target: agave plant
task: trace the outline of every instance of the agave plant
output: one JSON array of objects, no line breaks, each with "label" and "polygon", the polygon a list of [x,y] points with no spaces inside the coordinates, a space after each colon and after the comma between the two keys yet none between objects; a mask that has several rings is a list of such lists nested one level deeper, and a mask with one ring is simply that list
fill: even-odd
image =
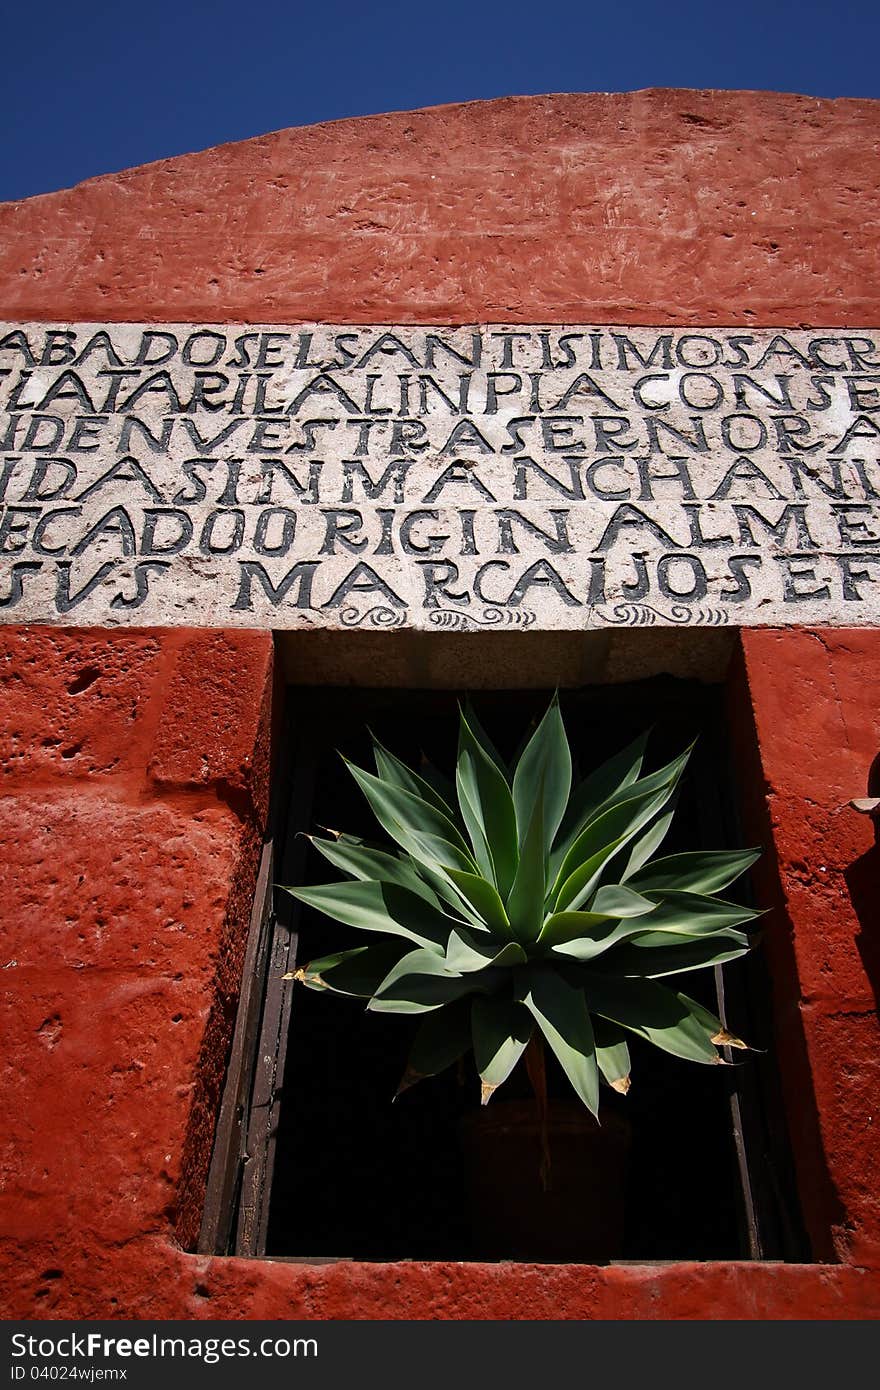
[{"label": "agave plant", "polygon": [[373,1012],[422,1015],[402,1085],[440,1072],[472,1049],[485,1103],[512,1071],[535,1036],[552,1050],[580,1100],[597,1115],[601,1079],[624,1094],[631,1084],[627,1036],[633,1034],[680,1058],[716,1064],[721,1046],[743,1047],[706,1008],[661,979],[742,956],[751,944],[743,929],[758,913],[717,896],[758,857],[755,851],[702,851],[655,858],[674,814],[673,802],[692,748],[655,772],[642,775],[645,735],[572,788],[572,758],[556,697],[510,772],[469,706],[462,709],[454,787],[429,767],[421,777],[375,741],[376,774],[347,765],[394,847],[374,848],[349,835],[310,839],[323,856],[347,877],[341,882],[286,889],[303,903],[376,939],[309,962],[294,977],[312,988],[365,998]]}]

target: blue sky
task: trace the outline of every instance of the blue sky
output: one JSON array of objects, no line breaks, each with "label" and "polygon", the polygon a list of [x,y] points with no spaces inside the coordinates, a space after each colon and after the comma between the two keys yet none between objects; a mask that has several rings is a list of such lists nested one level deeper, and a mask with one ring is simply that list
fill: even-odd
[{"label": "blue sky", "polygon": [[774,89],[823,96],[880,97],[880,0],[668,0],[664,3],[605,0],[420,0],[338,0],[323,4],[298,0],[182,0],[123,5],[97,0],[7,2],[0,9],[4,137],[0,145],[0,201],[68,186],[90,176],[291,125],[501,95],[565,91],[615,91],[660,86]]}]

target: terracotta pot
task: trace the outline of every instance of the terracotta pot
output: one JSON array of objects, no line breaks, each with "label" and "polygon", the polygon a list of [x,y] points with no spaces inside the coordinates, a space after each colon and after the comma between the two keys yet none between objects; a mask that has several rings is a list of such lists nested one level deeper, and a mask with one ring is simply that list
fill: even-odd
[{"label": "terracotta pot", "polygon": [[623,1230],[625,1173],[630,1131],[629,1123],[615,1112],[603,1113],[601,1125],[578,1103],[550,1102],[548,1130],[550,1169],[546,1191],[541,1176],[542,1147],[536,1104],[525,1101],[497,1101],[463,1118],[461,1136],[470,1205],[473,1257],[598,1264],[619,1256]]}]

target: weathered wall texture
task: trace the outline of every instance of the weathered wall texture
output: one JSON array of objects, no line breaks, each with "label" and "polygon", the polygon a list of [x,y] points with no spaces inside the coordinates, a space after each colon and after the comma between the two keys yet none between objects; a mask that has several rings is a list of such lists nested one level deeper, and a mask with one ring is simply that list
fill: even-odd
[{"label": "weathered wall texture", "polygon": [[[871,1317],[880,1312],[876,1137],[878,857],[871,824],[845,806],[864,786],[878,746],[876,631],[748,633],[731,695],[750,822],[777,850],[765,887],[778,897],[773,930],[768,929],[781,1054],[801,1192],[819,1266],[690,1265],[593,1268],[501,1265],[299,1266],[187,1255],[195,1236],[265,805],[272,645],[265,634],[178,631],[120,632],[6,628],[2,658],[4,993],[2,1274],[6,1313],[37,1316],[596,1317]],[[658,92],[507,100],[296,130],[94,181],[77,189],[0,208],[0,274],[6,319],[438,322],[481,320],[681,324],[856,325],[880,322],[876,261],[880,200],[873,175],[880,132],[880,104],[747,94]]]},{"label": "weathered wall texture", "polygon": [[[19,1311],[48,1312],[61,1287],[66,1308],[89,1309],[66,1284],[66,1272],[81,1250],[103,1258],[158,1230],[190,1246],[198,1234],[205,1180],[264,819],[269,760],[272,648],[269,635],[146,631],[123,636],[33,628],[8,630],[0,645],[0,736],[4,750],[0,870],[4,1135],[0,1160],[0,1226],[5,1236],[0,1284]],[[103,1306],[111,1311],[115,1289],[106,1287]]]},{"label": "weathered wall texture", "polygon": [[762,903],[775,905],[762,936],[774,986],[774,1019],[802,1207],[815,1256],[880,1264],[880,1199],[875,1178],[880,1160],[880,1137],[874,1100],[880,1090],[880,1030],[876,1016],[880,985],[880,824],[850,807],[851,800],[865,797],[880,751],[880,716],[875,693],[880,665],[880,632],[770,631],[742,633],[742,655],[731,678],[731,716],[747,835],[756,843],[772,844],[776,860],[765,855],[756,867],[756,887]]},{"label": "weathered wall texture", "polygon": [[7,319],[319,321],[446,323],[481,321],[784,325],[880,323],[880,286],[875,272],[880,198],[875,173],[880,126],[877,102],[751,93],[649,91],[636,93],[511,98],[294,129],[129,171],[0,209],[0,271]]}]

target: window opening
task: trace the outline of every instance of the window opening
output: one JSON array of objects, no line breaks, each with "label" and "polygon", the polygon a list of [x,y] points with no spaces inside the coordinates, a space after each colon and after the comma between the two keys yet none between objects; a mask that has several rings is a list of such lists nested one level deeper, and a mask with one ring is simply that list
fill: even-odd
[{"label": "window opening", "polygon": [[[409,1047],[408,1019],[365,1013],[362,1001],[318,995],[282,979],[299,962],[348,944],[344,928],[278,893],[270,910],[270,883],[327,881],[328,867],[299,832],[323,826],[377,838],[372,814],[336,752],[370,766],[369,728],[404,761],[417,766],[421,752],[446,769],[455,761],[457,698],[449,691],[301,688],[290,692],[286,735],[289,778],[279,777],[274,800],[275,854],[267,847],[249,950],[257,974],[265,961],[266,990],[261,1019],[256,1020],[250,981],[238,1021],[215,1154],[201,1248],[294,1259],[530,1258],[527,1233],[478,1234],[468,1202],[462,1118],[478,1105],[479,1083],[467,1068],[424,1081],[392,1103]],[[681,988],[713,1009],[763,1053],[725,1069],[688,1064],[632,1039],[633,1087],[626,1099],[605,1091],[610,1112],[621,1111],[632,1124],[621,1259],[808,1258],[797,1209],[770,1043],[766,991],[759,951],[737,963],[679,978]],[[562,709],[573,752],[584,774],[651,724],[650,767],[660,766],[699,734],[665,852],[740,845],[726,751],[721,687],[657,676],[651,680],[563,692]],[[532,718],[545,710],[549,691],[480,692],[474,702],[505,756],[513,755]],[[521,1066],[490,1103],[531,1095]],[[549,1061],[550,1094],[567,1098],[566,1083]],[[547,1258],[578,1259],[575,1244]]]}]

